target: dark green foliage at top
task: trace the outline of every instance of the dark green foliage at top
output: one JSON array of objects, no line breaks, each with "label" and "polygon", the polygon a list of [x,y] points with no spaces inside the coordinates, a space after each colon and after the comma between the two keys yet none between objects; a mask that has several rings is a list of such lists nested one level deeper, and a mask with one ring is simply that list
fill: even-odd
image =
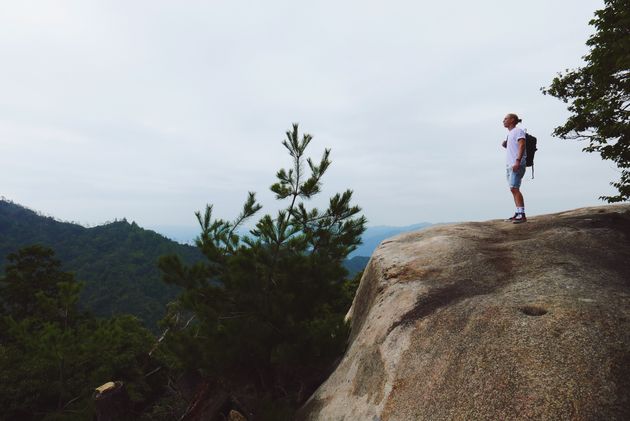
[{"label": "dark green foliage at top", "polygon": [[585,63],[584,67],[574,70],[568,70],[554,78],[550,86],[543,89],[543,93],[551,95],[569,104],[568,109],[571,113],[565,124],[556,128],[553,134],[564,139],[575,139],[588,140],[589,144],[583,150],[587,152],[598,152],[604,160],[613,160],[620,170],[620,181],[610,183],[618,190],[619,195],[599,197],[609,202],[626,201],[630,199],[630,0],[604,0],[605,8],[595,12],[595,18],[589,22],[597,30],[586,42],[591,51],[584,57]]},{"label": "dark green foliage at top", "polygon": [[125,220],[91,228],[86,228],[76,224],[61,222],[49,217],[45,217],[18,205],[0,199],[0,271],[5,264],[4,257],[17,248],[39,243],[53,248],[68,270],[73,272],[86,284],[81,294],[80,304],[98,316],[106,317],[126,313],[138,316],[150,329],[155,329],[157,321],[163,317],[166,304],[179,294],[179,287],[161,282],[157,261],[160,256],[175,253],[191,264],[203,257],[196,248],[178,244],[152,231],[143,229],[134,223],[129,223]]},{"label": "dark green foliage at top", "polygon": [[348,331],[344,316],[350,305],[354,291],[348,286],[347,273],[343,266],[344,259],[359,244],[365,223],[358,207],[351,205],[351,191],[333,195],[326,210],[308,209],[305,202],[320,191],[322,177],[330,164],[328,149],[318,163],[304,157],[311,135],[300,138],[295,124],[283,144],[292,158],[293,168],[277,171],[278,182],[270,188],[287,205],[274,216],[264,214],[249,236],[241,237],[235,232],[241,223],[261,209],[251,192],[240,214],[234,222],[213,218],[211,205],[202,213],[196,213],[202,230],[197,243],[207,260],[188,267],[176,257],[166,257],[159,261],[166,282],[184,287],[184,291],[165,322],[170,329],[165,349],[176,354],[184,368],[197,370],[208,378],[217,379],[231,395],[236,396],[262,419],[282,419],[306,399],[331,370],[333,363],[345,349]]},{"label": "dark green foliage at top", "polygon": [[72,274],[63,271],[52,250],[37,246],[31,246],[10,254],[4,276],[0,278],[0,372],[2,376],[0,383],[0,419],[13,420],[87,420],[93,417],[92,398],[93,389],[108,381],[121,380],[125,382],[132,401],[140,403],[151,397],[157,388],[144,374],[152,368],[147,354],[154,341],[152,335],[133,316],[121,316],[106,320],[99,320],[79,310],[77,303],[81,287]]}]

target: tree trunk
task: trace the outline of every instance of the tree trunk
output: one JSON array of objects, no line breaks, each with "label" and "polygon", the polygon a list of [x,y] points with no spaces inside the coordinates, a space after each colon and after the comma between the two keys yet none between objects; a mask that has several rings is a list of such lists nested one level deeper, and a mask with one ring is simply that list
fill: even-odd
[{"label": "tree trunk", "polygon": [[131,409],[130,400],[122,381],[108,382],[95,390],[94,399],[96,411],[96,421],[118,421],[131,419]]}]

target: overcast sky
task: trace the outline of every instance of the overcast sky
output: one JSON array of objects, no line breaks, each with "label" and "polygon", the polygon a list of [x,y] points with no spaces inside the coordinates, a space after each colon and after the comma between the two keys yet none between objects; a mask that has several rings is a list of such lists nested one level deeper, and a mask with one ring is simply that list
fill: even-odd
[{"label": "overcast sky", "polygon": [[603,203],[596,198],[614,192],[608,183],[619,178],[615,166],[581,150],[584,144],[552,138],[550,132],[567,118],[566,104],[539,91],[561,70],[580,66],[592,28],[587,23],[604,2],[590,0],[474,1],[182,1],[16,1],[0,0],[0,195],[58,218],[93,225],[124,217],[146,227],[195,225],[194,212],[213,202],[217,216],[231,220],[238,213],[248,191],[256,191],[267,212],[277,207],[269,190],[277,170],[291,164],[281,142],[293,121],[314,137],[308,154],[318,160],[325,147],[332,148],[332,166],[324,179],[324,198],[350,187],[371,226],[503,218],[513,213],[513,202],[505,180],[502,119],[507,112],[518,113],[528,131],[538,137],[535,180],[528,171],[523,187],[528,216]]}]

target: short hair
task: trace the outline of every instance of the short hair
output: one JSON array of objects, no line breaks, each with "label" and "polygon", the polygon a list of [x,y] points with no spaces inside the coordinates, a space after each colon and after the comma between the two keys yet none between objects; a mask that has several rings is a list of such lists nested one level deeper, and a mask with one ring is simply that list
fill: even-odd
[{"label": "short hair", "polygon": [[514,113],[509,113],[508,116],[512,117],[516,122],[517,124],[522,122],[522,120]]}]

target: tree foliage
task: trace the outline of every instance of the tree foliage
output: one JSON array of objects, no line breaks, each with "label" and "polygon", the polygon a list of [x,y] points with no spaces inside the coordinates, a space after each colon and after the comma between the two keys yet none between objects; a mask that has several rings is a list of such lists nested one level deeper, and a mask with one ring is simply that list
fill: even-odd
[{"label": "tree foliage", "polygon": [[324,378],[345,347],[348,330],[344,317],[352,298],[353,291],[349,291],[343,261],[358,245],[366,222],[358,207],[351,204],[352,193],[349,189],[330,198],[327,209],[308,208],[306,202],[321,191],[322,178],[331,164],[328,148],[318,162],[305,158],[305,150],[313,138],[306,133],[300,139],[296,123],[283,143],[291,158],[293,167],[276,172],[277,182],[270,187],[277,199],[286,203],[274,216],[267,214],[261,217],[248,235],[239,235],[239,227],[262,208],[251,191],[240,214],[233,222],[215,218],[212,205],[196,214],[202,230],[196,243],[207,259],[193,266],[186,266],[175,256],[161,258],[160,265],[166,282],[179,285],[185,289],[164,324],[170,330],[165,343],[167,349],[176,355],[185,369],[196,370],[206,377],[218,380],[230,393],[246,401],[264,417],[264,402],[273,402],[273,408],[293,408],[304,400]]},{"label": "tree foliage", "polygon": [[29,246],[9,255],[4,277],[0,278],[0,370],[2,377],[0,384],[0,419],[23,420],[89,420],[93,415],[91,396],[94,388],[112,380],[124,380],[133,401],[142,403],[153,391],[143,373],[150,368],[147,353],[154,340],[151,334],[133,316],[119,316],[114,318],[99,320],[79,310],[77,304],[82,284],[76,281],[73,274],[62,271],[60,261],[55,259],[53,250],[38,246]]},{"label": "tree foliage", "polygon": [[176,298],[180,288],[161,282],[161,274],[157,266],[158,257],[168,254],[178,254],[187,264],[203,259],[202,254],[193,246],[179,244],[156,233],[124,220],[90,228],[86,228],[77,224],[58,221],[50,217],[46,217],[16,204],[0,199],[0,270],[4,269],[5,263],[2,258],[18,248],[38,244],[54,249],[57,257],[84,283],[79,300],[79,305],[99,317],[108,317],[112,315],[131,314],[143,321],[146,327],[157,332],[157,322],[164,317],[166,304]]},{"label": "tree foliage", "polygon": [[598,152],[603,159],[614,161],[620,171],[620,180],[611,183],[618,191],[617,195],[599,197],[610,202],[628,201],[630,197],[630,0],[604,0],[605,7],[595,12],[595,18],[590,21],[597,31],[586,42],[591,51],[584,57],[585,64],[581,69],[567,70],[556,77],[548,88],[543,88],[543,93],[551,95],[569,104],[568,109],[571,113],[566,123],[554,129],[554,135],[564,139],[577,139],[586,140],[590,143],[583,150],[587,152]]}]

